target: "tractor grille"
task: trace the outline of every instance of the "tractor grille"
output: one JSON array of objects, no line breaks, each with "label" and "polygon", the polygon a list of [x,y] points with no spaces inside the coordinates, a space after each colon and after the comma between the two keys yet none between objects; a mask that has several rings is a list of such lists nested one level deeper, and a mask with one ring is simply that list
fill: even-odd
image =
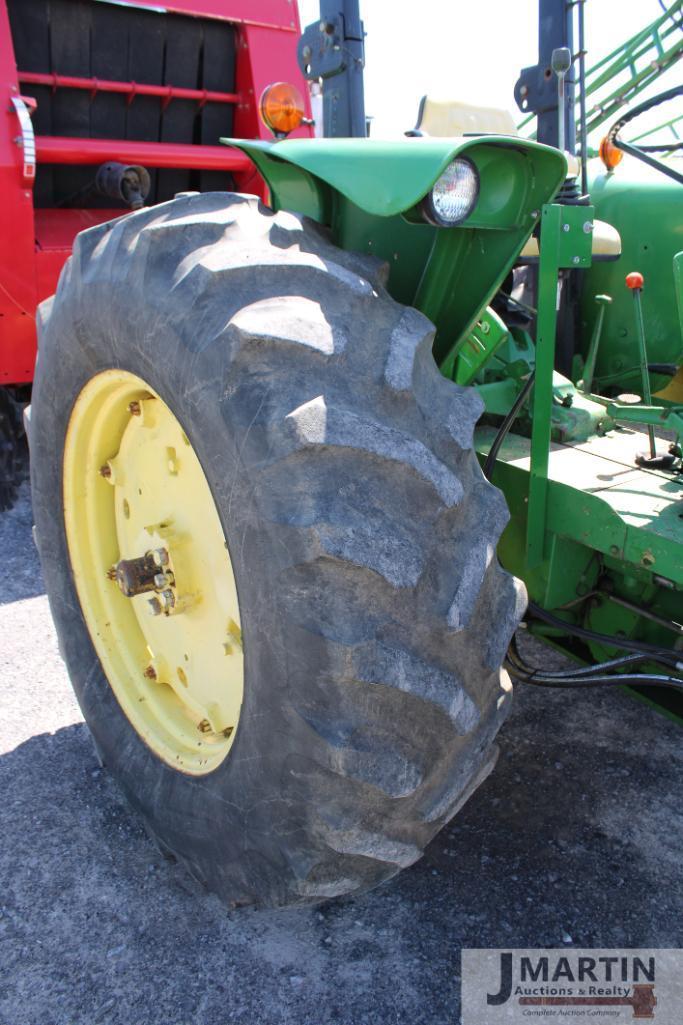
[{"label": "tractor grille", "polygon": [[[229,94],[235,91],[235,29],[230,24],[210,19],[150,11],[89,0],[7,0],[21,92],[35,97],[38,106],[33,119],[36,135],[216,145],[220,136],[232,134],[233,106],[229,103],[109,92],[22,82],[22,72],[168,87]],[[36,207],[111,207],[111,200],[96,197],[90,189],[95,171],[93,167],[38,165],[34,196]],[[233,184],[229,174],[218,171],[162,169],[151,172],[152,186],[148,202],[163,202],[179,191],[229,189]]]}]

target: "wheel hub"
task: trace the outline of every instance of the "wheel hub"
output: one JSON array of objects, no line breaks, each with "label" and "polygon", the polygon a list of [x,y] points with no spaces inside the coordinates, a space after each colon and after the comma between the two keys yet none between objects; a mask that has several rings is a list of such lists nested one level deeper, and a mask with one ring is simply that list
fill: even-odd
[{"label": "wheel hub", "polygon": [[237,592],[226,540],[206,478],[187,435],[168,406],[139,377],[114,369],[98,375],[87,384],[75,404],[67,434],[64,462],[64,499],[67,540],[83,615],[108,680],[129,721],[154,752],[174,767],[195,775],[212,771],[226,757],[235,736],[243,695],[243,652]]}]

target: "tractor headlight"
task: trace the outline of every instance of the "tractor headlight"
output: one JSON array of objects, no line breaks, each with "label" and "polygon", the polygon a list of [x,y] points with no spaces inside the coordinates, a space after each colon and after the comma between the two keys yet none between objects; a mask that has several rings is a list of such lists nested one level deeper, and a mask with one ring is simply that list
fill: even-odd
[{"label": "tractor headlight", "polygon": [[429,222],[442,227],[455,226],[467,218],[476,204],[479,192],[479,174],[473,163],[468,159],[459,157],[452,161],[438,179],[423,203],[423,213]]}]

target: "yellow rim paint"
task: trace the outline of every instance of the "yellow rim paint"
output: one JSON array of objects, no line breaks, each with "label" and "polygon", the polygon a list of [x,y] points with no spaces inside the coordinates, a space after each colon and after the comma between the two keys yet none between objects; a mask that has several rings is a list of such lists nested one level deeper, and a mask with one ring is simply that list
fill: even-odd
[{"label": "yellow rim paint", "polygon": [[[75,582],[86,624],[107,678],[127,718],[149,747],[164,761],[187,774],[202,775],[212,771],[225,759],[235,738],[243,696],[244,666],[238,597],[227,544],[210,489],[198,459],[178,420],[159,396],[141,379],[123,370],[107,370],[91,379],[77,398],[69,423],[64,454],[64,510],[67,541]],[[160,571],[144,592],[126,598],[114,574],[121,560],[150,560],[152,552]]]}]

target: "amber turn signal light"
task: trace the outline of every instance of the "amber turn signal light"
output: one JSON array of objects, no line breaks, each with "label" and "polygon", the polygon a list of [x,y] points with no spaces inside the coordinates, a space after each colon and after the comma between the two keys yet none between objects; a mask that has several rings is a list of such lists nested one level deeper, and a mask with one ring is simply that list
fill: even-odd
[{"label": "amber turn signal light", "polygon": [[623,151],[611,142],[608,137],[604,137],[600,144],[599,151],[599,155],[604,165],[608,170],[612,170],[620,163],[623,158]]},{"label": "amber turn signal light", "polygon": [[261,96],[259,107],[262,119],[268,128],[277,136],[286,136],[302,124],[305,115],[303,97],[297,88],[289,83],[277,82],[266,87]]}]

